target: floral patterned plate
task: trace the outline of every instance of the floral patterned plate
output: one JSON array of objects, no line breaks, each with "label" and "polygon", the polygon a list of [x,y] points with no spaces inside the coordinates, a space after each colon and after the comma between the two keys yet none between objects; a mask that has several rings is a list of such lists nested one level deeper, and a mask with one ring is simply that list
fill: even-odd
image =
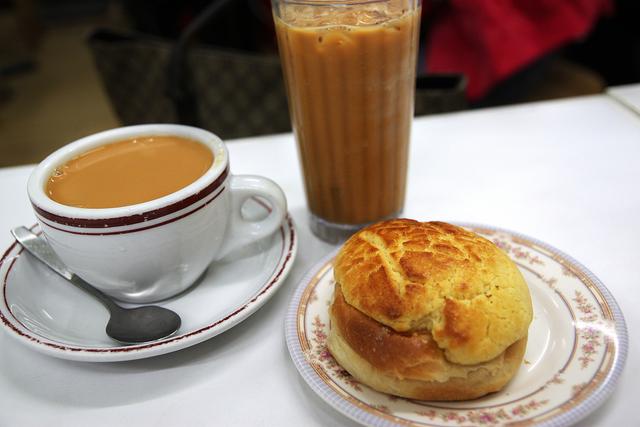
[{"label": "floral patterned plate", "polygon": [[572,258],[541,242],[512,232],[482,226],[464,225],[498,244],[517,263],[530,288],[534,309],[534,318],[530,328],[527,350],[522,366],[513,380],[501,391],[477,400],[458,402],[429,402],[404,399],[377,392],[358,382],[337,364],[328,351],[326,345],[329,324],[328,309],[334,286],[332,263],[335,252],[311,270],[298,287],[288,311],[285,324],[286,340],[293,361],[302,376],[314,391],[327,402],[345,415],[363,424],[373,426],[461,426],[502,424],[564,426],[577,422],[601,404],[611,392],[623,368],[626,357],[628,340],[623,315],[610,293],[596,277]]}]

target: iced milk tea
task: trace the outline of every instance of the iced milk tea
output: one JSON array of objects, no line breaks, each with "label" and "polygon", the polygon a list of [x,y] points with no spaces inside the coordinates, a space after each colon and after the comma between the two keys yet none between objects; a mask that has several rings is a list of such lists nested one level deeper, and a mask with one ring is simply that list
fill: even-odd
[{"label": "iced milk tea", "polygon": [[408,0],[358,1],[328,2],[322,0],[300,1],[274,0],[273,9],[280,54],[286,82],[290,111],[304,174],[307,199],[313,218],[333,224],[358,226],[401,213],[404,201],[410,127],[413,115],[416,61],[420,18],[420,2]]}]

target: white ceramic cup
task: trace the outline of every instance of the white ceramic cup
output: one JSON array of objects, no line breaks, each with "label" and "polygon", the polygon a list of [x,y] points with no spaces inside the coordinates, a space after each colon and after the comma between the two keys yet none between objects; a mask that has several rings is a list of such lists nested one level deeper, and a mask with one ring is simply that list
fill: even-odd
[{"label": "white ceramic cup", "polygon": [[[274,233],[280,226],[286,214],[286,199],[279,186],[267,178],[247,175],[235,176],[229,173],[229,156],[226,146],[217,136],[205,130],[181,125],[153,124],[119,128],[95,134],[66,145],[53,153],[38,165],[31,175],[28,184],[28,194],[44,236],[61,260],[76,274],[102,291],[119,300],[136,303],[146,303],[160,300],[176,295],[190,286],[212,262],[254,241]],[[116,208],[94,209],[72,207],[55,202],[46,195],[45,185],[56,167],[95,147],[135,137],[173,135],[198,141],[210,149],[214,156],[213,164],[205,174],[191,184],[171,194],[148,202]],[[243,219],[241,209],[246,200],[256,196],[265,199],[270,206],[268,216],[256,221]]]}]

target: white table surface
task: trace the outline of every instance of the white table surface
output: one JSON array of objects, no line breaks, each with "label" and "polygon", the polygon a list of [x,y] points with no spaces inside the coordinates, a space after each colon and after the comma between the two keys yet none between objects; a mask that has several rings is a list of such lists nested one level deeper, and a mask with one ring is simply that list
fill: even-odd
[{"label": "white table surface", "polygon": [[640,116],[640,84],[630,84],[628,85],[624,85],[612,87],[608,88],[607,94],[623,105],[636,113]]},{"label": "white table surface", "polygon": [[[626,370],[610,400],[579,425],[590,426],[631,425],[637,418],[640,360],[637,335],[640,330],[640,244],[640,118],[606,95],[420,118],[415,121],[405,216],[418,219],[475,222],[511,229],[538,238],[573,256],[599,277],[615,296],[625,314],[631,340]],[[355,425],[316,396],[298,374],[289,357],[283,334],[283,321],[289,299],[305,271],[334,247],[315,239],[307,228],[305,198],[292,135],[278,135],[235,141],[230,145],[232,172],[262,174],[276,180],[285,190],[300,238],[299,254],[288,280],[272,300],[244,323],[202,344],[178,352],[146,360],[103,364],[73,362],[47,357],[22,346],[5,332],[0,333],[0,426],[110,426],[117,425],[154,426],[190,426],[235,425],[296,426]],[[0,169],[0,191],[3,195],[0,224],[0,249],[10,245],[9,228],[34,222],[24,187],[32,166]]]}]

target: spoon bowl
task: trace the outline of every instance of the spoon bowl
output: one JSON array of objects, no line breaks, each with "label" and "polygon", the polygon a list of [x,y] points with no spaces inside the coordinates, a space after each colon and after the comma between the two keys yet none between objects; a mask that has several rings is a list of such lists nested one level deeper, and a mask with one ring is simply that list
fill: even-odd
[{"label": "spoon bowl", "polygon": [[17,242],[30,254],[73,284],[100,301],[110,312],[110,318],[106,327],[107,335],[118,342],[126,344],[136,344],[155,341],[171,336],[177,332],[181,324],[181,317],[171,310],[157,306],[141,306],[133,308],[125,308],[115,303],[112,298],[95,288],[78,276],[71,272],[57,256],[46,241],[33,233],[25,227],[18,227],[10,231]]},{"label": "spoon bowl", "polygon": [[181,318],[173,311],[157,306],[144,306],[128,309],[123,308],[115,314],[112,311],[110,319],[106,327],[106,333],[115,340],[126,344],[135,343],[140,343],[159,340],[171,336],[176,333],[181,323]]}]

